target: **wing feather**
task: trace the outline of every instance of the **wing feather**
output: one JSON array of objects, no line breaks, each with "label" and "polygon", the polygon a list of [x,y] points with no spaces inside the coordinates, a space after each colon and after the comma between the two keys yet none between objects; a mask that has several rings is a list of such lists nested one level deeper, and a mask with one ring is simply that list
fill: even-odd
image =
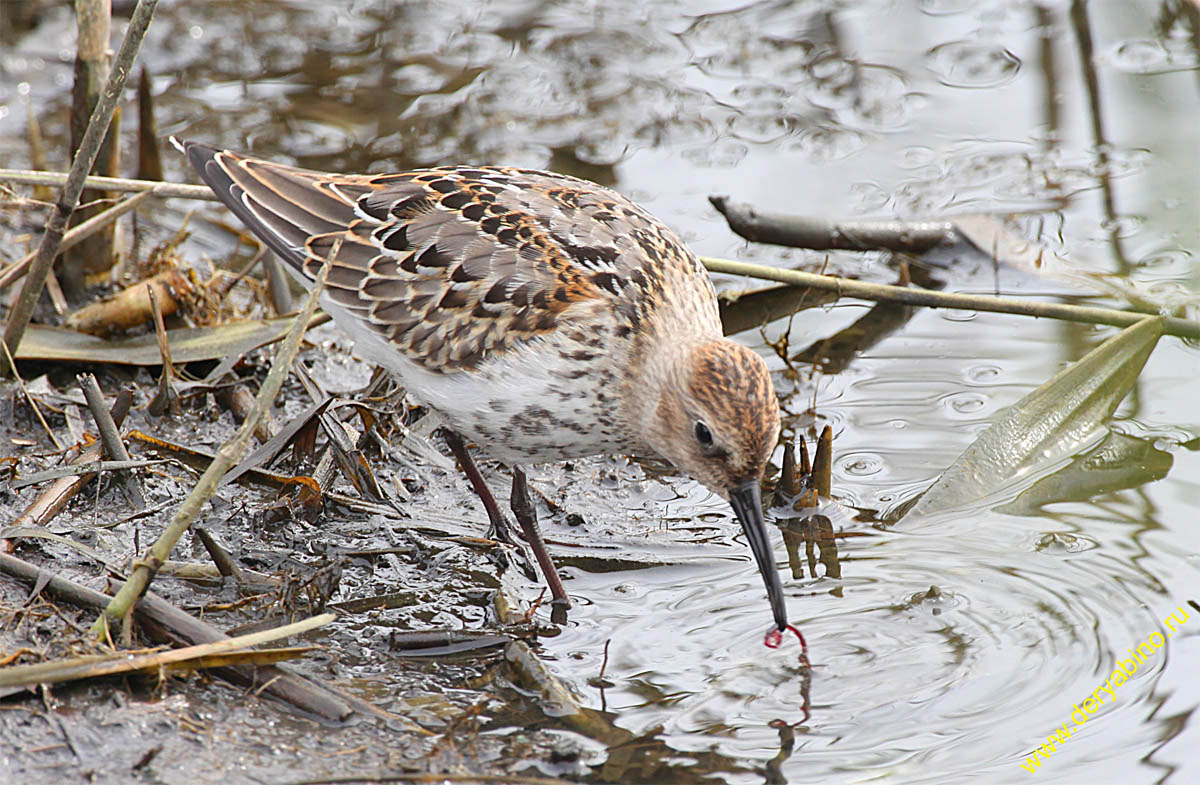
[{"label": "wing feather", "polygon": [[327,282],[328,296],[405,356],[429,370],[448,373],[468,368],[558,328],[562,313],[573,307],[599,306],[617,323],[628,325],[645,316],[660,298],[666,265],[683,265],[685,275],[708,280],[698,260],[671,231],[620,194],[581,180],[543,172],[499,167],[449,167],[386,175],[341,175],[320,173],[260,160],[190,142],[182,143],[188,158],[201,177],[242,221],[303,278],[311,280],[336,243],[342,243]]}]

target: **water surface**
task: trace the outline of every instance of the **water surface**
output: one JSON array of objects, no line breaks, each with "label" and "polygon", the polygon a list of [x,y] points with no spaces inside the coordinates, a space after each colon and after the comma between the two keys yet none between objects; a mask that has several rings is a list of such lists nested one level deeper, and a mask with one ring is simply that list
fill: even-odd
[{"label": "water surface", "polygon": [[[894,280],[890,259],[748,247],[730,232],[705,198],[720,192],[765,208],[839,219],[898,216],[923,220],[966,213],[1013,214],[1016,229],[1048,249],[1040,272],[994,270],[985,255],[963,255],[938,273],[949,290],[1022,294],[1121,292],[1160,307],[1195,306],[1200,246],[1197,17],[1187,3],[919,2],[596,3],[270,2],[163,3],[142,57],[157,76],[161,130],[319,169],[375,172],[446,163],[513,164],[556,169],[608,184],[635,198],[682,233],[699,253]],[[888,526],[889,515],[931,482],[1001,411],[1112,331],[1018,317],[922,310],[834,375],[787,363],[763,343],[787,333],[793,353],[862,316],[867,305],[844,301],[739,336],[771,361],[790,433],[829,425],[835,430],[834,492],[850,510],[836,530],[841,577],[790,568],[781,542],[778,549],[791,616],[808,638],[812,669],[800,665],[794,642],[770,651],[760,643],[769,618],[760,578],[723,503],[688,481],[652,479],[621,460],[578,462],[573,471],[616,478],[573,494],[569,471],[540,468],[531,477],[588,519],[582,531],[547,529],[551,540],[616,542],[660,566],[614,572],[564,568],[578,606],[561,636],[543,641],[542,653],[592,707],[608,709],[622,729],[657,733],[680,766],[730,781],[925,782],[1191,782],[1199,776],[1196,663],[1200,648],[1200,560],[1196,350],[1164,337],[1111,427],[1129,441],[1091,457],[1113,475],[1078,495],[1057,493]],[[33,97],[49,136],[60,135],[72,24],[66,9],[51,8],[38,34],[2,51],[0,153],[19,166],[25,97]],[[1181,606],[1190,619],[1032,776],[1020,766],[1055,728]],[[228,254],[227,238],[198,229],[196,248]],[[600,671],[608,641],[605,690],[588,684]]]}]

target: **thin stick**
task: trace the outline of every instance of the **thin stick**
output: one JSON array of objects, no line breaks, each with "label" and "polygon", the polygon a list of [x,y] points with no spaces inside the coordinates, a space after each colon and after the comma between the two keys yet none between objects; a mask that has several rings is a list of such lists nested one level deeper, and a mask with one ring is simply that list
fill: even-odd
[{"label": "thin stick", "polygon": [[[895,302],[910,305],[1004,313],[1087,323],[1127,327],[1147,317],[1145,313],[1097,307],[1042,302],[1010,297],[959,294],[871,283],[716,258],[701,257],[701,261],[710,272],[746,276],[833,292],[843,296],[875,301]],[[1164,317],[1165,334],[1194,339],[1200,338],[1200,322],[1174,317]]]},{"label": "thin stick", "polygon": [[[164,197],[183,198],[211,201],[220,201],[215,193],[207,186],[134,179],[105,177],[101,176],[87,176],[83,182],[86,187],[106,190],[112,192],[133,192],[156,191],[156,195]],[[6,182],[25,185],[42,185],[60,187],[67,185],[69,175],[64,173],[34,170],[20,170],[0,169],[0,182]]]},{"label": "thin stick", "polygon": [[45,290],[57,315],[61,317],[69,311],[70,307],[52,268],[47,274],[45,285]]},{"label": "thin stick", "polygon": [[166,414],[177,415],[181,413],[181,406],[179,398],[173,386],[175,375],[169,343],[161,309],[158,302],[156,288],[148,283],[146,290],[152,313],[152,319],[163,364],[156,394],[150,403],[148,411],[157,417]]},{"label": "thin stick", "polygon": [[105,405],[103,395],[93,374],[79,374],[77,379],[86,401],[96,423],[102,440],[108,453],[114,460],[123,461],[129,461],[131,458],[121,438],[116,424]]},{"label": "thin stick", "polygon": [[196,534],[212,559],[221,577],[232,577],[239,581],[243,580],[241,570],[233,559],[231,554],[203,527],[198,526],[195,530]]},{"label": "thin stick", "polygon": [[144,557],[92,627],[92,632],[102,639],[106,636],[109,623],[123,619],[146,589],[158,568],[168,559],[175,545],[216,491],[224,475],[238,462],[245,451],[256,426],[273,403],[289,371],[309,322],[315,310],[331,263],[340,251],[341,239],[335,242],[313,284],[304,308],[297,316],[289,332],[277,351],[270,371],[260,390],[255,406],[232,438],[225,442],[167,528]]},{"label": "thin stick", "polygon": [[[95,162],[132,65],[153,15],[158,0],[139,0],[103,91],[98,100],[63,190],[47,222],[46,230],[28,275],[7,320],[3,338],[11,353],[15,354],[45,284],[46,279],[58,250],[67,224],[78,203],[88,173]],[[11,367],[6,357],[0,364],[0,373],[7,375]]]},{"label": "thin stick", "polygon": [[170,663],[184,662],[200,655],[236,651],[307,632],[336,620],[336,614],[326,613],[268,630],[170,650],[114,658],[99,662],[94,661],[79,663],[76,669],[66,669],[60,660],[7,668],[0,675],[0,687],[23,686],[33,683],[53,683],[127,672]]}]

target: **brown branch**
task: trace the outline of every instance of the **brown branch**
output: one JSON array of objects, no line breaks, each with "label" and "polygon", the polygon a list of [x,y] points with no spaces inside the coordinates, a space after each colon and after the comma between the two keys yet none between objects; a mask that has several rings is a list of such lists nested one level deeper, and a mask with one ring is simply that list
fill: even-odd
[{"label": "brown branch", "polygon": [[[265,685],[263,692],[301,711],[330,722],[341,722],[356,710],[367,714],[378,715],[379,711],[363,701],[339,694],[324,686],[310,681],[278,666],[228,667],[215,671],[218,676],[239,685]],[[192,645],[224,640],[229,638],[212,626],[182,611],[156,595],[148,592],[140,601],[135,612],[139,621],[156,641],[177,644],[182,643]],[[43,590],[81,607],[103,609],[112,598],[55,574],[46,583]],[[0,571],[36,586],[43,571],[39,567],[12,556],[0,553]]]}]

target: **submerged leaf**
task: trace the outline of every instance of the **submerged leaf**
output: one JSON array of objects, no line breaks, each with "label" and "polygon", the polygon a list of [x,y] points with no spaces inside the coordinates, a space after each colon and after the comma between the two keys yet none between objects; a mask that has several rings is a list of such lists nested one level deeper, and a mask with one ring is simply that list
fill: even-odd
[{"label": "submerged leaf", "polygon": [[1069,457],[1094,436],[1132,386],[1163,331],[1163,320],[1149,317],[1110,338],[1013,405],[976,440],[917,502],[912,512],[928,514],[966,505],[986,498],[1039,468]]},{"label": "submerged leaf", "polygon": [[1048,476],[1039,479],[1012,501],[994,509],[999,512],[1015,515],[1033,515],[1046,504],[1068,501],[1083,501],[1124,489],[1137,487],[1165,477],[1173,465],[1172,453],[1154,447],[1154,439],[1139,438],[1111,430],[1097,445],[1077,455],[1068,465]]}]

